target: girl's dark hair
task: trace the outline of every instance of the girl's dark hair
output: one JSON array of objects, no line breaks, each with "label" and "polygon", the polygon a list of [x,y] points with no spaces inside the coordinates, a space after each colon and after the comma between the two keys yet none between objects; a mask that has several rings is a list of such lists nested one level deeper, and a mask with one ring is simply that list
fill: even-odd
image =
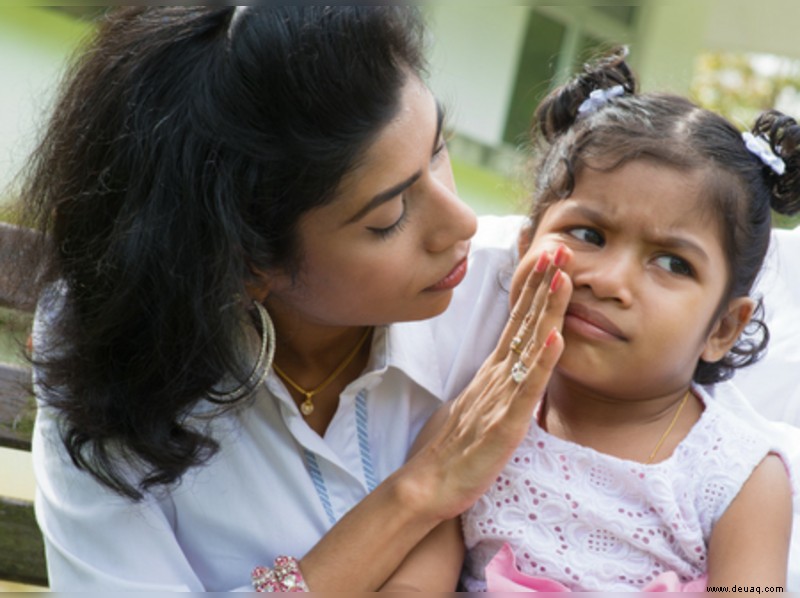
[{"label": "girl's dark hair", "polygon": [[54,114],[27,171],[23,193],[39,229],[47,233],[46,281],[57,281],[64,292],[63,306],[49,324],[47,349],[38,351],[37,376],[63,420],[63,440],[74,462],[120,494],[139,500],[148,489],[178,481],[187,469],[206,462],[219,447],[189,416],[223,379],[247,383],[255,358],[241,355],[253,333],[254,317],[242,297],[258,273],[275,267],[296,275],[303,259],[295,237],[299,217],[331,200],[343,175],[352,169],[373,139],[398,111],[400,92],[409,76],[422,76],[424,30],[419,10],[408,6],[294,6],[234,7],[124,7],[107,13],[95,36],[69,72]]},{"label": "girl's dark hair", "polygon": [[[722,116],[701,108],[684,97],[659,93],[637,94],[636,80],[625,60],[628,51],[619,49],[585,67],[572,81],[554,90],[536,109],[533,130],[537,156],[532,220],[535,227],[550,205],[570,196],[581,170],[588,167],[605,171],[613,170],[631,160],[647,159],[681,170],[706,170],[705,193],[709,211],[718,220],[728,261],[728,286],[719,307],[721,311],[733,297],[748,296],[765,259],[771,235],[771,208],[782,214],[795,214],[800,208],[800,127],[795,120],[774,110],[763,113],[752,128],[752,133],[765,139],[785,164],[785,172],[780,176],[746,148],[741,132]],[[765,350],[770,334],[760,315],[763,307],[760,300],[757,313],[731,351],[719,363],[699,362],[693,380],[700,384],[710,384],[730,378],[735,369],[757,362]],[[608,90],[619,85],[623,91],[595,109],[580,113],[580,108],[594,90]]]}]

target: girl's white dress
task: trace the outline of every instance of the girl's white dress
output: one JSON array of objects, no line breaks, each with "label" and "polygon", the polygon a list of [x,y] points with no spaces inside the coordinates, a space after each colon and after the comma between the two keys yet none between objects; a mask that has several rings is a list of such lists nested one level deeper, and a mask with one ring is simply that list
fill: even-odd
[{"label": "girl's white dress", "polygon": [[525,575],[554,580],[575,591],[625,591],[642,589],[663,573],[673,570],[684,583],[706,574],[707,547],[712,529],[756,467],[770,452],[780,452],[769,435],[727,406],[725,396],[711,397],[703,388],[693,389],[706,405],[700,419],[668,460],[650,465],[616,458],[550,435],[533,420],[529,433],[493,486],[461,519],[468,553],[463,582],[468,591],[486,590],[484,569],[506,542],[513,551],[517,567]]}]

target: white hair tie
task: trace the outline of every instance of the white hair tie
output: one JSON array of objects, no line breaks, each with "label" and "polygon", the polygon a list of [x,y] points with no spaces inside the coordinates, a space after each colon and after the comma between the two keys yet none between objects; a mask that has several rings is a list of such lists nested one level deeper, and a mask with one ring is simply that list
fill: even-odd
[{"label": "white hair tie", "polygon": [[245,13],[250,7],[248,4],[243,6],[236,6],[234,10],[231,18],[229,23],[227,35],[229,40],[231,39],[236,28],[239,22]]},{"label": "white hair tie", "polygon": [[612,99],[624,95],[626,89],[621,85],[617,85],[606,89],[598,89],[591,92],[588,97],[578,108],[578,116],[586,116],[596,111],[608,103]]},{"label": "white hair tie", "polygon": [[742,137],[748,150],[757,157],[777,175],[781,176],[785,173],[786,167],[785,163],[773,150],[768,140],[761,136],[756,136],[749,132],[743,132]]}]

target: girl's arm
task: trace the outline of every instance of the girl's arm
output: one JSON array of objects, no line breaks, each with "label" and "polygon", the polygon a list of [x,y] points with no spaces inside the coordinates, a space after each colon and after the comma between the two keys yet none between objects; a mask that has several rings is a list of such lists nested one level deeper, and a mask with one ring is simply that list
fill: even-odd
[{"label": "girl's arm", "polygon": [[781,459],[775,455],[769,455],[758,466],[713,529],[709,550],[708,586],[786,587],[788,555],[792,520],[792,503],[790,483],[786,469]]},{"label": "girl's arm", "polygon": [[[454,550],[458,516],[473,504],[488,488],[526,434],[535,407],[542,395],[563,348],[563,340],[559,332],[572,290],[568,276],[561,276],[563,283],[554,291],[550,290],[555,268],[551,266],[544,272],[531,272],[496,348],[461,395],[440,410],[426,433],[430,438],[409,461],[338,522],[331,530],[299,563],[311,591],[373,591],[381,588],[404,560],[405,565],[394,581],[407,587],[413,585],[429,590],[443,582],[453,591],[461,566],[461,556]],[[529,367],[527,375],[518,383],[511,379],[511,367],[521,359]],[[521,356],[510,349],[514,337],[525,339]]]}]

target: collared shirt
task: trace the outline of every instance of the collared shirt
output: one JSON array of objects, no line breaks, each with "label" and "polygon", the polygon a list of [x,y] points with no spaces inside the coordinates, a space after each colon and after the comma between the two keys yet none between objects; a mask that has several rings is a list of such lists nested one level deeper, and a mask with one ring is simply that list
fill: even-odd
[{"label": "collared shirt", "polygon": [[[483,218],[471,252],[468,276],[456,292],[448,312],[430,321],[397,324],[375,330],[368,367],[341,395],[339,408],[322,438],[307,425],[279,377],[271,374],[250,405],[213,420],[211,431],[222,447],[208,464],[188,471],[180,484],[134,503],[109,491],[71,463],[57,434],[57,414],[50,408],[40,407],[34,434],[33,456],[37,482],[36,513],[45,541],[52,590],[218,591],[249,590],[249,573],[256,564],[270,565],[278,554],[302,557],[341,517],[405,461],[410,446],[426,420],[442,401],[458,395],[494,346],[508,315],[508,285],[516,259],[516,241],[522,218]],[[45,338],[47,314],[38,314],[33,338]]]}]

